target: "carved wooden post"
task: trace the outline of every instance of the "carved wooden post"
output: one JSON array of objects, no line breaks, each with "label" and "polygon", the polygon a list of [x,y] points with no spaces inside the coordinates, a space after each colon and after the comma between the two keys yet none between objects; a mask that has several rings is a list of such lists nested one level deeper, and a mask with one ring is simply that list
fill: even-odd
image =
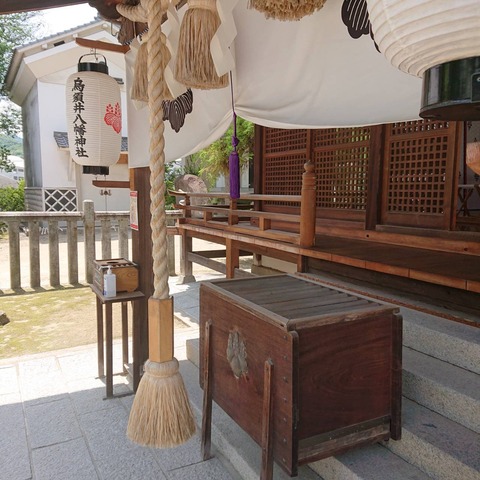
[{"label": "carved wooden post", "polygon": [[316,209],[316,176],[314,170],[314,164],[309,160],[304,164],[305,171],[302,176],[301,206],[300,219],[300,246],[305,247],[312,247],[315,242],[315,231]]}]

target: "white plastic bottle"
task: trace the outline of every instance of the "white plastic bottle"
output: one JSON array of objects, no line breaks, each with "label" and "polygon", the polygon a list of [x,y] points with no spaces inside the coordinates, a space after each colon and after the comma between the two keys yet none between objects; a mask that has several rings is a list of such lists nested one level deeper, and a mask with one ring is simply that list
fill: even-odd
[{"label": "white plastic bottle", "polygon": [[111,268],[109,265],[106,275],[105,273],[104,276],[104,283],[103,281],[104,288],[103,295],[106,297],[115,297],[116,295],[116,275],[112,273]]}]

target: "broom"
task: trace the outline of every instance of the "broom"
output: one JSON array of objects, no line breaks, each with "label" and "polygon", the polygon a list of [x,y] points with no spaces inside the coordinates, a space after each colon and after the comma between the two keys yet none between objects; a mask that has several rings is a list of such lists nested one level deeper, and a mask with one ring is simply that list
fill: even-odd
[{"label": "broom", "polygon": [[228,84],[228,78],[227,74],[219,76],[216,71],[210,50],[210,43],[220,24],[220,19],[216,7],[216,0],[188,0],[188,9],[182,21],[175,70],[175,79],[180,83],[190,88],[205,89],[225,88]]},{"label": "broom", "polygon": [[168,7],[168,0],[142,0],[142,4],[146,11],[149,26],[148,57],[148,94],[150,114],[150,169],[153,258],[154,292],[148,302],[149,324],[149,359],[144,366],[144,372],[134,399],[127,428],[127,436],[138,444],[163,448],[176,446],[185,442],[195,433],[196,427],[183,380],[178,370],[178,362],[173,355],[173,298],[169,296],[167,254],[167,236],[165,202],[165,182],[164,125],[162,117],[162,103],[164,99],[165,87],[161,55],[163,39],[161,29],[162,18]]}]

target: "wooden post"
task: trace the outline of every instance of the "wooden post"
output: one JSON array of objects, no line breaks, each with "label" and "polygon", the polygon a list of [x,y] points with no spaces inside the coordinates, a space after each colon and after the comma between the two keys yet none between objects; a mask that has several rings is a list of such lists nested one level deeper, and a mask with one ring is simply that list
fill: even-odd
[{"label": "wooden post", "polygon": [[159,299],[152,297],[148,299],[149,331],[148,337],[149,343],[149,360],[160,363],[167,362],[173,359],[174,353],[174,349],[173,340],[174,336],[173,325],[173,296],[166,299]]},{"label": "wooden post", "polygon": [[40,286],[40,263],[39,240],[39,221],[29,221],[29,243],[30,265],[30,286],[33,288]]},{"label": "wooden post", "polygon": [[305,247],[312,247],[315,243],[315,231],[316,209],[316,176],[314,170],[315,166],[310,160],[304,165],[305,171],[302,176],[301,206],[300,219],[300,246]]},{"label": "wooden post", "polygon": [[86,283],[92,284],[93,282],[95,251],[95,214],[93,201],[89,200],[84,200],[83,205],[84,233],[85,264]]},{"label": "wooden post", "polygon": [[77,219],[72,220],[68,220],[67,225],[67,240],[68,262],[68,276],[70,284],[78,284],[78,232]]},{"label": "wooden post", "polygon": [[180,284],[192,283],[195,282],[195,278],[193,275],[192,262],[188,260],[188,256],[192,251],[192,246],[193,244],[192,237],[190,237],[186,231],[182,230],[181,234],[181,238],[180,273],[181,274],[177,283]]},{"label": "wooden post", "polygon": [[237,225],[239,220],[238,215],[233,214],[232,211],[237,209],[238,204],[236,199],[230,199],[229,209],[228,218],[228,225]]},{"label": "wooden post", "polygon": [[129,259],[130,258],[128,250],[128,232],[129,218],[121,218],[118,220],[119,238],[119,258]]},{"label": "wooden post", "polygon": [[273,376],[273,363],[271,358],[264,363],[264,386],[263,399],[262,422],[262,463],[260,480],[272,480],[273,476],[273,394],[272,390]]},{"label": "wooden post", "polygon": [[112,258],[111,247],[111,221],[109,217],[105,218],[102,218],[101,223],[101,235],[102,255],[102,259],[108,259]]},{"label": "wooden post", "polygon": [[210,350],[211,346],[211,321],[207,321],[205,327],[205,342],[203,350],[203,362],[204,366],[203,379],[203,387],[204,391],[203,400],[202,430],[201,447],[202,458],[204,461],[211,458],[211,432],[212,410],[212,406],[211,369],[211,354]]},{"label": "wooden post", "polygon": [[10,268],[10,285],[11,289],[16,289],[21,287],[20,254],[19,228],[20,224],[18,221],[9,221],[8,224],[9,246]]},{"label": "wooden post", "polygon": [[143,365],[148,357],[148,304],[147,299],[153,295],[153,265],[150,203],[150,171],[149,167],[130,169],[130,189],[138,192],[137,200],[138,218],[138,230],[132,230],[132,259],[139,267],[139,290],[145,295],[145,299],[133,302],[132,328],[133,332],[133,364],[140,367],[140,371],[134,372],[134,391],[136,391],[143,369]]},{"label": "wooden post", "polygon": [[50,286],[56,286],[60,285],[59,260],[59,248],[58,225],[58,221],[54,220],[49,220],[48,223],[49,252],[49,262]]},{"label": "wooden post", "polygon": [[239,269],[239,249],[235,241],[227,238],[226,241],[226,279],[233,279],[235,275],[235,269]]},{"label": "wooden post", "polygon": [[374,230],[380,221],[382,204],[382,186],[383,170],[385,151],[385,125],[371,126],[367,183],[367,198],[366,205],[365,230]]}]

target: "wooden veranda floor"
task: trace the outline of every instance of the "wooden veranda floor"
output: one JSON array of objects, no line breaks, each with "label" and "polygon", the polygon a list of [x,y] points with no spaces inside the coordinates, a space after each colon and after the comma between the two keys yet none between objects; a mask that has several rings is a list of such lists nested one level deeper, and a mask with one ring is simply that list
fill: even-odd
[{"label": "wooden veranda floor", "polygon": [[225,245],[228,239],[240,249],[293,262],[300,256],[344,265],[366,270],[458,289],[474,293],[480,293],[480,255],[465,253],[455,253],[409,246],[382,243],[366,239],[356,239],[325,235],[316,235],[315,247],[303,248],[297,244],[256,236],[254,228],[246,234],[224,228],[212,228],[184,223],[179,226],[180,230],[184,230],[188,237],[196,237]]},{"label": "wooden veranda floor", "polygon": [[312,249],[312,256],[324,260],[369,270],[451,287],[473,292],[480,293],[480,256],[456,253],[450,253],[414,247],[393,245],[370,241],[321,236],[317,236],[315,245]]}]

